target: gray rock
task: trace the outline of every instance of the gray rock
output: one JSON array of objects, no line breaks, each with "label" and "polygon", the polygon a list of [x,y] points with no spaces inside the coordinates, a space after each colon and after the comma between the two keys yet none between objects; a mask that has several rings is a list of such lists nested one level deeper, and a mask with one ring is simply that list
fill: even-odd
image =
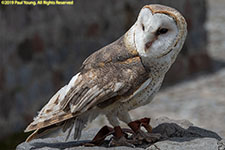
[{"label": "gray rock", "polygon": [[[83,133],[80,141],[71,141],[65,142],[65,136],[59,136],[54,138],[36,139],[28,143],[24,142],[17,146],[16,150],[31,150],[35,149],[42,150],[59,150],[63,149],[70,150],[92,150],[92,149],[96,150],[101,149],[101,150],[108,149],[114,149],[118,150],[125,149],[137,149],[142,150],[140,149],[155,150],[193,150],[225,150],[225,143],[223,139],[216,133],[208,130],[193,126],[189,121],[183,120],[172,120],[166,117],[162,117],[157,119],[152,120],[153,124],[153,133],[159,133],[163,136],[158,142],[150,144],[146,144],[140,145],[135,148],[125,147],[115,147],[107,148],[108,139],[107,139],[101,147],[89,147],[79,146],[83,143],[91,140],[99,129],[89,129]],[[72,136],[69,138],[72,139]]]},{"label": "gray rock", "polygon": [[193,139],[189,141],[180,142],[178,141],[166,141],[158,142],[150,146],[147,150],[218,150],[218,143],[217,145],[218,140],[211,138],[202,138],[198,139]]}]

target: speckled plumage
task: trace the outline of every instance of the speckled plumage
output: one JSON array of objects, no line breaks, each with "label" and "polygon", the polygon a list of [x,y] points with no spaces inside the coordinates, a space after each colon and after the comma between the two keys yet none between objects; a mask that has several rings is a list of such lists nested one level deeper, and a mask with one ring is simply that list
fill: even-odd
[{"label": "speckled plumage", "polygon": [[[60,89],[42,109],[38,115],[31,124],[27,127],[26,132],[36,130],[27,140],[28,141],[39,136],[53,128],[62,127],[64,131],[75,128],[74,139],[79,138],[82,130],[89,121],[91,121],[100,114],[104,114],[113,126],[119,126],[118,119],[128,124],[131,120],[128,111],[148,103],[152,100],[155,94],[159,89],[162,83],[165,74],[173,63],[183,44],[186,36],[186,22],[180,13],[173,9],[162,5],[146,5],[141,11],[137,21],[126,34],[114,42],[90,55],[84,62],[79,73],[72,78],[69,84]],[[158,31],[162,26],[168,26],[169,32],[164,35],[158,35]]]}]

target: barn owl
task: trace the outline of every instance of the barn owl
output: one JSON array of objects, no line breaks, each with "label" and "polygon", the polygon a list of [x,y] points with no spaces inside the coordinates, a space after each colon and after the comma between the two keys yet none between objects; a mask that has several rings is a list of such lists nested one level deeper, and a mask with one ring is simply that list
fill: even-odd
[{"label": "barn owl", "polygon": [[133,121],[129,115],[129,111],[136,108],[147,104],[151,102],[154,96],[159,89],[166,73],[174,62],[184,43],[187,32],[187,26],[184,17],[176,10],[166,6],[153,4],[155,5],[147,5],[142,8],[135,23],[124,35],[114,42],[102,48],[91,55],[84,61],[79,72],[71,79],[69,83],[60,89],[41,110],[38,115],[26,129],[25,132],[36,131],[28,137],[27,142],[38,137],[54,128],[60,128],[64,131],[74,129],[74,139],[79,139],[82,130],[85,126],[99,115],[105,115],[109,122],[114,127],[116,139],[124,139],[123,132],[120,126],[120,121],[125,122],[136,134],[140,129],[140,125],[136,125],[138,121]]}]

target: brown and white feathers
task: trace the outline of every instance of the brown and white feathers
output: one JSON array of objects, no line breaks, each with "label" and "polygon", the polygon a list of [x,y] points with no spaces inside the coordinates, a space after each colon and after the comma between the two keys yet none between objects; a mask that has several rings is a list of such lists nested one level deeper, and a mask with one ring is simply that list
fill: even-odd
[{"label": "brown and white feathers", "polygon": [[79,138],[82,130],[89,121],[91,121],[100,114],[105,114],[112,125],[115,126],[118,124],[118,118],[126,123],[130,121],[128,111],[130,110],[149,103],[160,87],[165,74],[173,63],[183,44],[187,33],[186,22],[180,13],[174,9],[160,5],[147,5],[141,10],[136,22],[127,33],[116,41],[95,52],[86,59],[83,64],[79,73],[73,77],[69,83],[58,91],[42,109],[32,123],[26,128],[25,132],[36,130],[27,140],[28,141],[39,136],[52,129],[60,127],[64,130],[75,128],[74,138]]}]

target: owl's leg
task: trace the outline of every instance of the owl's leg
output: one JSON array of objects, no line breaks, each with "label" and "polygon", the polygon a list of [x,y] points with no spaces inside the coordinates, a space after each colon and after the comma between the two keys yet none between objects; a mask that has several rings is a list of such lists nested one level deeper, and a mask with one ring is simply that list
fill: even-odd
[{"label": "owl's leg", "polygon": [[[150,118],[143,118],[138,120],[132,121],[131,120],[130,116],[128,112],[123,111],[123,112],[118,115],[119,119],[124,122],[131,128],[134,133],[132,137],[134,145],[135,144],[142,144],[143,141],[150,143],[154,142],[158,140],[159,140],[161,135],[153,133],[152,132],[152,128],[149,124],[150,122]],[[143,126],[146,130],[148,132],[145,132],[141,130],[141,126]]]},{"label": "owl's leg", "polygon": [[87,146],[101,145],[104,141],[106,137],[112,134],[113,136],[109,143],[109,146],[127,146],[134,147],[134,145],[130,144],[127,140],[125,136],[127,136],[125,132],[123,131],[119,125],[120,124],[115,114],[108,114],[106,116],[109,122],[113,127],[113,128],[106,126],[102,127],[90,143],[84,144]]},{"label": "owl's leg", "polygon": [[127,136],[127,134],[123,131],[119,125],[120,125],[120,124],[117,118],[117,115],[116,115],[111,114],[107,115],[107,118],[109,122],[114,128],[113,138],[111,140],[109,144],[109,146],[124,146],[135,147],[132,143],[131,141],[126,138]]},{"label": "owl's leg", "polygon": [[140,130],[141,126],[143,126],[149,133],[152,132],[152,128],[149,124],[150,122],[150,118],[143,118],[139,120],[132,121],[132,120],[128,112],[129,111],[122,111],[122,112],[118,114],[118,118],[129,126],[135,133],[139,130]]},{"label": "owl's leg", "polygon": [[152,132],[152,128],[149,124],[150,122],[150,118],[144,118],[137,120],[127,123],[128,125],[135,133],[139,131],[142,125],[147,131],[147,132],[151,133]]}]

